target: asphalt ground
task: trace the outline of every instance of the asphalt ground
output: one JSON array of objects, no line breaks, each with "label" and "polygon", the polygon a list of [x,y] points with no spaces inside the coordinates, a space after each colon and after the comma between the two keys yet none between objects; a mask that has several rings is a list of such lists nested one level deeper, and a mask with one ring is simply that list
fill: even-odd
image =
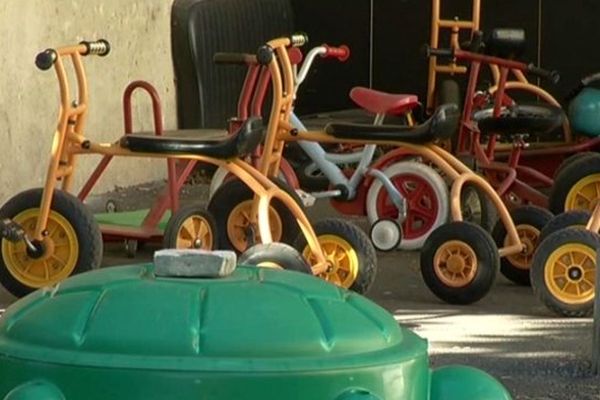
[{"label": "asphalt ground", "polygon": [[[378,253],[378,271],[376,281],[367,296],[393,314],[400,324],[412,330],[429,341],[429,350],[432,367],[453,364],[464,364],[483,369],[501,381],[509,390],[515,399],[566,400],[570,399],[587,400],[600,400],[600,377],[591,375],[592,319],[568,319],[556,317],[541,304],[533,295],[530,288],[517,286],[500,276],[487,296],[475,304],[467,306],[454,306],[443,303],[432,294],[422,281],[419,270],[419,252],[398,252]],[[103,265],[108,267],[150,260],[155,246],[146,246],[140,250],[135,259],[127,259],[122,244],[116,243],[106,245]],[[316,219],[337,214],[323,201],[308,211],[311,218]],[[0,287],[0,310],[9,306],[15,299]],[[365,228],[364,221],[360,219],[350,219]]]}]

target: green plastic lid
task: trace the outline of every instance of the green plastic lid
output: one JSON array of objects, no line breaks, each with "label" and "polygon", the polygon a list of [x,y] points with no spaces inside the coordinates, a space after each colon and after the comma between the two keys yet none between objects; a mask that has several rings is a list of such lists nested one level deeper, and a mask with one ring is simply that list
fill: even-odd
[{"label": "green plastic lid", "polygon": [[171,370],[269,371],[319,369],[385,364],[420,357],[426,353],[426,342],[409,331],[401,329],[389,313],[364,297],[304,274],[265,268],[239,267],[229,276],[209,279],[156,277],[153,264],[107,268],[79,275],[69,279],[56,288],[37,291],[13,305],[0,320],[0,354],[15,358],[76,365]]}]

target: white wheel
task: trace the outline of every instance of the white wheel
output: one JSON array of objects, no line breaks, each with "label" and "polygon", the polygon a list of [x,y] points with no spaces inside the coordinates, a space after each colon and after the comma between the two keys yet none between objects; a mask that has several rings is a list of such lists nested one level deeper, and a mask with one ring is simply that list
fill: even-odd
[{"label": "white wheel", "polygon": [[[404,250],[413,250],[420,249],[429,235],[438,227],[447,221],[449,214],[449,191],[442,177],[432,168],[424,164],[412,161],[401,161],[388,167],[383,172],[391,181],[407,202],[407,215],[402,225],[403,238],[398,248]],[[381,181],[376,179],[368,190],[366,201],[366,208],[368,220],[371,225],[381,219],[397,219],[398,212]]]},{"label": "white wheel", "polygon": [[371,240],[375,248],[380,251],[387,252],[397,249],[402,239],[402,229],[398,222],[392,219],[383,219],[377,221],[371,226],[370,235]]}]

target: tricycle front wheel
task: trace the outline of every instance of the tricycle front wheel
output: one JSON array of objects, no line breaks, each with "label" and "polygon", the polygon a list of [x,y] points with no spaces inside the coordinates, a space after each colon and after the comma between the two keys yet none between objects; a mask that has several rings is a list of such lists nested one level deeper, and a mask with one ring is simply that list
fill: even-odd
[{"label": "tricycle front wheel", "polygon": [[444,225],[435,230],[429,237],[422,248],[420,261],[422,277],[429,288],[439,299],[451,304],[468,304],[478,301],[488,293],[492,286],[498,271],[500,262],[498,250],[490,234],[479,226],[468,222],[453,222]]},{"label": "tricycle front wheel", "polygon": [[[7,290],[17,297],[23,296],[38,288],[56,284],[72,275],[99,267],[101,262],[103,246],[100,229],[91,212],[75,197],[63,191],[54,190],[50,213],[46,226],[44,240],[35,244],[39,251],[33,252],[27,247],[24,241],[12,242],[6,239],[1,240],[0,281]],[[21,226],[29,237],[33,238],[39,214],[43,188],[35,188],[18,194],[9,200],[0,210],[0,219],[9,219]]]}]

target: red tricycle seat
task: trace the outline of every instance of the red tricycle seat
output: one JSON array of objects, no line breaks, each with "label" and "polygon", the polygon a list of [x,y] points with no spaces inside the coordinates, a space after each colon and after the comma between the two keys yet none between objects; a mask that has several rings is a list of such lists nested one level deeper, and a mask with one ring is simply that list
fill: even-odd
[{"label": "red tricycle seat", "polygon": [[492,108],[479,111],[475,113],[474,119],[477,123],[480,132],[484,135],[497,134],[509,139],[511,135],[522,134],[528,134],[541,136],[552,132],[563,124],[565,119],[565,115],[562,109],[553,105],[541,104],[520,104],[504,108],[501,112],[500,116],[494,117]]},{"label": "red tricycle seat", "polygon": [[[222,159],[226,159],[245,156],[253,151],[263,139],[264,131],[261,118],[255,117],[247,119],[237,132],[231,135],[207,138],[203,130],[177,131],[178,136],[158,136],[139,134],[126,134],[120,140],[120,146],[133,152],[169,154],[205,156]],[[213,135],[219,131],[209,130],[207,132]],[[203,139],[197,139],[198,135]]]},{"label": "red tricycle seat", "polygon": [[419,105],[418,98],[416,95],[406,94],[391,94],[363,87],[355,87],[350,91],[350,96],[353,101],[362,108],[373,113],[377,114],[398,115],[407,113]]}]

